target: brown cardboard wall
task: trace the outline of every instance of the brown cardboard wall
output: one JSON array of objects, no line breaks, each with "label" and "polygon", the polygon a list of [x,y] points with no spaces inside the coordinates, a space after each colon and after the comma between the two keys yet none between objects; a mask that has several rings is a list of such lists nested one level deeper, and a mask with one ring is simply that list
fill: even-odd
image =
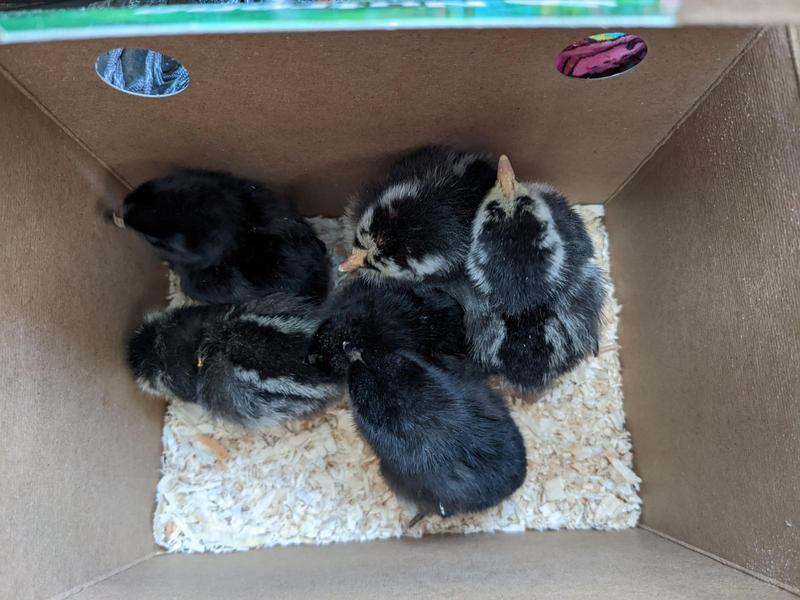
[{"label": "brown cardboard wall", "polygon": [[[555,57],[569,42],[596,31],[544,30],[417,31],[155,38],[0,47],[0,62],[60,120],[130,183],[136,185],[177,165],[230,169],[269,180],[288,190],[307,212],[339,213],[346,200],[367,179],[378,173],[389,156],[428,142],[450,142],[497,153],[509,153],[520,175],[551,181],[577,202],[603,202],[622,184],[753,37],[751,30],[639,30],[651,48],[646,60],[624,76],[594,81],[568,79],[554,70]],[[119,93],[98,80],[93,67],[96,55],[116,46],[142,46],[162,50],[186,64],[193,79],[187,91],[171,98],[145,99]]]},{"label": "brown cardboard wall", "polygon": [[644,524],[769,577],[800,588],[800,304],[800,96],[786,30],[780,28],[763,37],[608,207],[613,273],[623,308],[621,338],[626,407],[639,474],[643,477]]},{"label": "brown cardboard wall", "polygon": [[[512,153],[522,175],[553,180],[578,200],[595,201],[612,194],[748,41],[750,31],[648,31],[652,57],[628,75],[603,82],[569,81],[552,72],[550,48],[562,46],[564,31],[434,32],[185,38],[145,41],[186,60],[196,79],[188,92],[170,100],[141,100],[108,90],[87,67],[109,41],[0,48],[0,61],[105,161],[134,184],[177,163],[229,167],[248,174],[268,176],[307,200],[306,209],[339,210],[345,195],[389,153],[435,138]],[[766,37],[610,205],[613,254],[623,304],[623,355],[630,417],[645,487],[646,524],[781,580],[798,585],[798,397],[798,305],[797,240],[798,91],[784,32]],[[161,296],[162,274],[142,246],[99,221],[96,196],[122,193],[95,161],[8,83],[0,79],[0,179],[2,183],[0,291],[5,317],[0,327],[2,372],[0,448],[0,517],[8,530],[0,549],[0,595],[26,599],[57,593],[146,554],[151,549],[150,520],[158,460],[161,407],[137,394],[123,363],[123,340],[147,302]],[[573,117],[598,114],[591,122]]]},{"label": "brown cardboard wall", "polygon": [[20,600],[49,597],[148,554],[153,548],[150,527],[154,487],[157,481],[162,408],[159,402],[139,395],[124,363],[124,340],[147,304],[163,295],[163,272],[142,244],[101,221],[98,204],[103,194],[119,195],[119,186],[94,160],[5,79],[0,77],[0,296],[3,317],[0,321],[0,550],[0,598]]}]

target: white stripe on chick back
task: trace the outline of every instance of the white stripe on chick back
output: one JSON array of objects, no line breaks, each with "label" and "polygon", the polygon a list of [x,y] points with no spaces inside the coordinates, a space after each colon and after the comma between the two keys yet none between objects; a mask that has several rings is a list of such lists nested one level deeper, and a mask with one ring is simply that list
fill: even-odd
[{"label": "white stripe on chick back", "polygon": [[379,205],[390,208],[393,201],[420,194],[420,183],[414,179],[395,184],[388,187],[384,190],[379,199]]},{"label": "white stripe on chick back", "polygon": [[449,265],[448,261],[443,256],[439,255],[428,254],[419,259],[408,258],[408,266],[418,275],[429,275],[446,269]]},{"label": "white stripe on chick back", "polygon": [[317,385],[302,383],[289,376],[282,376],[262,379],[257,371],[235,367],[234,376],[242,381],[246,382],[263,391],[270,393],[314,399],[322,399],[330,397],[338,393],[339,387],[335,384],[321,384]]},{"label": "white stripe on chick back", "polygon": [[238,318],[242,321],[252,322],[262,327],[268,327],[285,334],[294,334],[301,333],[310,335],[316,332],[319,322],[315,320],[304,319],[299,317],[272,316],[268,316],[252,314],[244,314]]},{"label": "white stripe on chick back", "polygon": [[559,281],[562,275],[561,271],[565,261],[566,253],[563,240],[558,230],[550,208],[538,189],[531,189],[530,193],[532,198],[534,198],[534,203],[532,212],[542,225],[546,228],[545,233],[541,242],[543,247],[550,250],[549,264],[546,273],[546,277],[551,283],[555,283]]}]

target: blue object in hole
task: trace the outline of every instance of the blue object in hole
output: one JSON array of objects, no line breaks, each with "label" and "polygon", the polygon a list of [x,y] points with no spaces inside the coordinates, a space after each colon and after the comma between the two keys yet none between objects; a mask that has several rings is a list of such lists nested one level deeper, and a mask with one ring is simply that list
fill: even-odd
[{"label": "blue object in hole", "polygon": [[138,48],[116,48],[98,56],[95,67],[98,75],[103,81],[118,90],[134,95],[148,97],[163,97],[175,95],[186,89],[190,82],[189,72],[185,67],[173,58],[156,51]]}]

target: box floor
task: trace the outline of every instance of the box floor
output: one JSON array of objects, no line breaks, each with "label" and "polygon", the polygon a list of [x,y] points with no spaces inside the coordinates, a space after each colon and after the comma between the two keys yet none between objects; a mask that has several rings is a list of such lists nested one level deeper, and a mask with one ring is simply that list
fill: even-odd
[{"label": "box floor", "polygon": [[463,536],[431,536],[418,540],[396,540],[322,547],[291,547],[217,556],[201,555],[157,556],[109,578],[74,596],[73,600],[205,600],[224,598],[246,600],[267,598],[271,600],[320,599],[373,600],[377,598],[485,599],[526,600],[533,598],[557,598],[561,600],[637,600],[655,598],[662,600],[792,600],[795,596],[641,529],[618,532],[564,532]]},{"label": "box floor", "polygon": [[[168,408],[163,438],[162,478],[158,487],[154,534],[157,543],[173,552],[227,551],[300,543],[313,544],[369,540],[436,533],[519,532],[528,529],[620,529],[635,526],[639,516],[638,477],[633,473],[629,436],[625,429],[619,361],[616,342],[618,307],[610,294],[600,353],[560,380],[536,402],[508,394],[513,414],[525,440],[528,458],[528,476],[524,485],[507,501],[484,513],[443,520],[432,516],[410,530],[407,526],[416,509],[398,500],[380,477],[377,459],[357,433],[345,400],[316,418],[266,430],[249,432],[211,418],[196,405],[175,401]],[[577,207],[586,221],[596,245],[599,263],[608,267],[607,240],[599,207]],[[346,244],[335,219],[317,219],[314,223],[331,251],[332,264],[338,264]],[[215,452],[200,440],[210,437],[221,445]],[[173,306],[186,301],[179,293],[173,297]]]}]

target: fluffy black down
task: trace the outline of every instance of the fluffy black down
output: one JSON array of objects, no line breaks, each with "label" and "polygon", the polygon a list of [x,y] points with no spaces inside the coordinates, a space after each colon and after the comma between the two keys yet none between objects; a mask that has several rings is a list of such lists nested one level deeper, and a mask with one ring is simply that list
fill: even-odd
[{"label": "fluffy black down", "polygon": [[481,382],[452,374],[434,366],[417,355],[403,351],[376,355],[362,349],[361,359],[353,362],[349,373],[349,388],[356,424],[379,458],[383,477],[397,494],[416,503],[421,512],[438,514],[444,517],[463,512],[478,512],[494,506],[512,494],[525,480],[527,463],[523,439],[502,400]]},{"label": "fluffy black down", "polygon": [[129,363],[140,386],[149,393],[171,396],[199,404],[214,414],[246,426],[264,426],[318,412],[341,395],[341,379],[324,374],[304,361],[309,341],[319,323],[314,307],[283,295],[274,295],[260,301],[239,307],[213,306],[192,306],[150,315],[134,333],[129,343]]},{"label": "fluffy black down", "polygon": [[171,267],[180,276],[182,289],[190,297],[206,303],[244,303],[278,291],[320,302],[327,296],[330,277],[325,247],[311,227],[288,202],[275,196],[264,184],[225,173],[201,170],[183,170],[169,176],[148,181],[137,188],[126,197],[122,210],[125,225],[139,233]]}]

